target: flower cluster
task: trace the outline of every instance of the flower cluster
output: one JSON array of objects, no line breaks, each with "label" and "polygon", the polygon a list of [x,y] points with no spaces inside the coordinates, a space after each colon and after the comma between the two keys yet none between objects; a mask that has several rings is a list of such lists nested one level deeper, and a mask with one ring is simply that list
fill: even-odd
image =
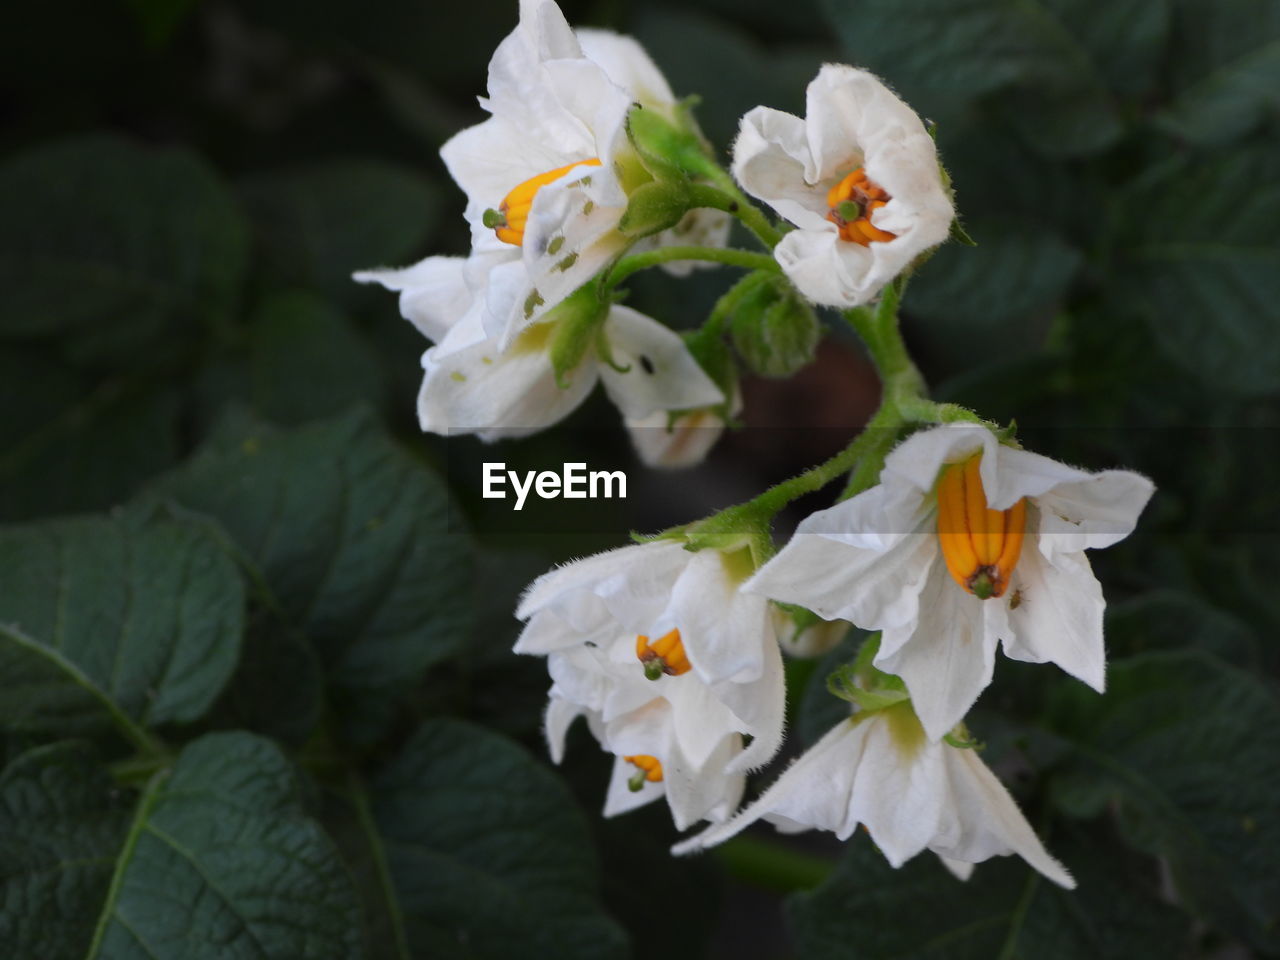
[{"label": "flower cluster", "polygon": [[[1105,680],[1102,592],[1084,551],[1109,546],[1129,535],[1154,488],[1145,478],[1123,471],[1089,473],[1032,453],[975,413],[931,402],[898,334],[897,304],[907,276],[958,228],[948,180],[922,120],[871,73],[849,66],[825,65],[809,85],[804,119],[762,106],[743,116],[729,174],[719,167],[690,115],[638,43],[603,31],[572,31],[552,0],[521,0],[519,25],[497,48],[488,75],[487,120],[451,138],[441,155],[466,196],[471,253],[356,275],[400,293],[401,312],[430,339],[417,411],[424,430],[494,439],[543,429],[567,415],[602,380],[650,465],[686,465],[699,459],[740,410],[739,368],[786,376],[805,361],[818,334],[812,305],[838,309],[864,339],[885,383],[882,405],[870,427],[836,457],[740,506],[642,543],[570,563],[533,581],[520,602],[518,653],[545,656],[552,681],[544,731],[556,762],[578,716],[615,762],[604,811],[611,816],[664,796],[678,828],[711,824],[675,848],[682,853],[719,843],[761,818],[784,830],[820,828],[846,838],[861,824],[895,866],[928,848],[963,878],[977,861],[1014,852],[1063,887],[1073,885],[1068,871],[1047,853],[1012,798],[980,758],[962,720],[994,675],[997,647],[1016,660],[1052,663],[1100,691]],[[876,632],[856,661],[832,676],[832,691],[850,703],[850,713],[741,811],[746,775],[772,760],[782,744],[786,696],[781,651],[820,653],[851,624]],[[749,269],[697,332],[684,336],[619,303],[624,277],[652,265],[683,272],[696,260]],[[769,525],[783,504],[848,474],[845,497],[808,517],[778,552]],[[730,214],[767,247],[766,254],[726,248]],[[763,201],[781,220],[774,223],[749,197]]]}]

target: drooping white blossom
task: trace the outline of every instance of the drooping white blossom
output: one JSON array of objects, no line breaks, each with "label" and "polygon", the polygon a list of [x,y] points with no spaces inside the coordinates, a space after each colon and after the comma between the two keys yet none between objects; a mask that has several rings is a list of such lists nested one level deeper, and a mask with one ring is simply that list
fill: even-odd
[{"label": "drooping white blossom", "polygon": [[767,107],[756,107],[742,118],[733,156],[733,173],[745,191],[766,203],[797,228],[784,236],[774,251],[777,260],[802,294],[820,304],[846,309],[866,303],[920,254],[946,239],[955,213],[948,190],[943,183],[934,142],[917,115],[872,74],[853,67],[827,64],[807,88],[805,119]]},{"label": "drooping white blossom", "polygon": [[[582,715],[601,746],[615,757],[604,806],[606,817],[624,813],[665,797],[676,827],[682,831],[700,820],[723,821],[736,809],[744,790],[745,773],[730,768],[743,751],[741,734],[729,732],[702,757],[690,757],[677,736],[672,703],[643,689],[617,695],[614,688],[647,685],[651,682],[633,670],[620,670],[597,648],[584,645],[548,655],[548,670],[553,679],[544,725],[552,760],[558,763],[563,759],[565,735],[574,720]],[[605,722],[604,714],[609,704],[622,700],[642,704]]]},{"label": "drooping white blossom", "polygon": [[[554,753],[571,718],[585,713],[605,748],[619,756],[649,756],[677,766],[689,786],[677,788],[688,794],[716,801],[708,806],[725,813],[724,800],[741,784],[732,777],[768,761],[781,743],[785,694],[775,612],[764,598],[739,591],[749,571],[744,551],[725,553],[710,548],[690,553],[678,542],[665,540],[621,548],[571,563],[537,579],[527,590],[516,613],[526,623],[515,652],[547,655],[554,683],[548,717],[548,735]],[[742,736],[753,738],[744,750]]]},{"label": "drooping white blossom", "polygon": [[1052,662],[1101,692],[1105,682],[1102,590],[1083,551],[1113,545],[1131,532],[1154,487],[1148,479],[1128,471],[1087,472],[1000,442],[990,431],[977,425],[946,425],[923,431],[904,441],[887,457],[878,486],[803,520],[790,542],[743,588],[782,601],[800,604],[828,619],[843,619],[883,633],[874,666],[903,678],[929,738],[938,740],[960,721],[992,677],[998,643],[1008,657],[1031,662]]},{"label": "drooping white blossom", "polygon": [[551,320],[531,325],[503,350],[499,338],[486,335],[484,318],[495,299],[509,293],[493,281],[472,283],[476,258],[432,257],[404,270],[365,271],[356,275],[357,280],[378,283],[401,294],[401,312],[436,344],[423,355],[424,377],[417,401],[421,429],[445,435],[473,433],[485,440],[528,434],[561,420],[581,403],[599,380],[625,418],[636,419],[722,402],[723,394],[696,362],[677,333],[636,311],[620,305],[611,306],[601,334],[610,351],[604,358],[594,346],[558,385],[548,352],[555,327]]},{"label": "drooping white blossom", "polygon": [[960,879],[966,878],[973,864],[995,856],[1017,854],[1050,880],[1070,889],[1075,884],[1067,870],[1047,852],[1010,795],[974,750],[928,740],[907,702],[841,721],[787,769],[757,800],[725,823],[711,826],[699,835],[674,847],[675,853],[687,853],[723,842],[763,817],[785,832],[822,828],[846,840],[860,824],[895,868],[926,849],[935,852]]}]

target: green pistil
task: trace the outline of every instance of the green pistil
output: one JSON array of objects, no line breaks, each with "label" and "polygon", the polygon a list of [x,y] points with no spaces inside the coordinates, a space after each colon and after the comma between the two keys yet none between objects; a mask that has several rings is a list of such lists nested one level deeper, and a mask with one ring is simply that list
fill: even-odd
[{"label": "green pistil", "polygon": [[860,218],[863,213],[863,207],[857,202],[850,200],[845,200],[836,205],[835,211],[838,217],[847,222],[851,222]]},{"label": "green pistil", "polygon": [[482,222],[485,227],[490,229],[494,229],[507,226],[506,214],[499,210],[489,209],[485,210],[482,216]]},{"label": "green pistil", "polygon": [[639,792],[643,787],[647,778],[647,772],[641,769],[628,779],[628,787],[631,792]]},{"label": "green pistil", "polygon": [[664,662],[658,656],[643,662],[644,675],[648,680],[655,681],[661,678],[664,674]]}]

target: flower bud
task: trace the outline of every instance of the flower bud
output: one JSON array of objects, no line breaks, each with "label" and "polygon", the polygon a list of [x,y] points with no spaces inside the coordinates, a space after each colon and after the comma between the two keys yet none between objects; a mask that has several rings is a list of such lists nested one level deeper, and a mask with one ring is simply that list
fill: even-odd
[{"label": "flower bud", "polygon": [[735,310],[731,326],[734,345],[749,368],[760,375],[779,378],[791,375],[812,360],[820,337],[819,323],[811,308],[797,297],[792,290],[775,283],[763,285],[760,290],[745,298]]}]

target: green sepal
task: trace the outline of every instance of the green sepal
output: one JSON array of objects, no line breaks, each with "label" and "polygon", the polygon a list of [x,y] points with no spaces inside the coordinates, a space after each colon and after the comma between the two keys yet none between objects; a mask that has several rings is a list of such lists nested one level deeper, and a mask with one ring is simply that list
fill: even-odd
[{"label": "green sepal", "polygon": [[597,341],[597,333],[603,328],[603,321],[607,315],[608,305],[600,300],[594,284],[588,283],[546,313],[542,322],[553,324],[548,353],[558,388],[566,389],[570,386],[568,375],[580,365],[587,352]]},{"label": "green sepal", "polygon": [[876,671],[884,679],[898,683],[886,682],[869,689],[861,685],[862,672],[855,663],[841,665],[827,677],[827,689],[832,695],[857,705],[862,712],[868,712],[885,709],[908,700],[910,696],[899,678]]},{"label": "green sepal", "polygon": [[953,240],[963,245],[975,248],[978,244],[966,230],[958,217],[952,219],[949,231],[949,239]]},{"label": "green sepal", "polygon": [[705,171],[708,159],[706,143],[692,118],[692,101],[687,101],[678,107],[679,121],[673,122],[656,109],[647,109],[638,104],[633,106],[627,117],[626,130],[629,139],[641,161],[652,176],[661,180],[680,180],[698,176]]},{"label": "green sepal", "polygon": [[619,231],[628,238],[637,239],[668,229],[679,223],[691,206],[691,197],[687,184],[681,180],[655,180],[638,187],[630,193],[627,207],[618,224]]}]

